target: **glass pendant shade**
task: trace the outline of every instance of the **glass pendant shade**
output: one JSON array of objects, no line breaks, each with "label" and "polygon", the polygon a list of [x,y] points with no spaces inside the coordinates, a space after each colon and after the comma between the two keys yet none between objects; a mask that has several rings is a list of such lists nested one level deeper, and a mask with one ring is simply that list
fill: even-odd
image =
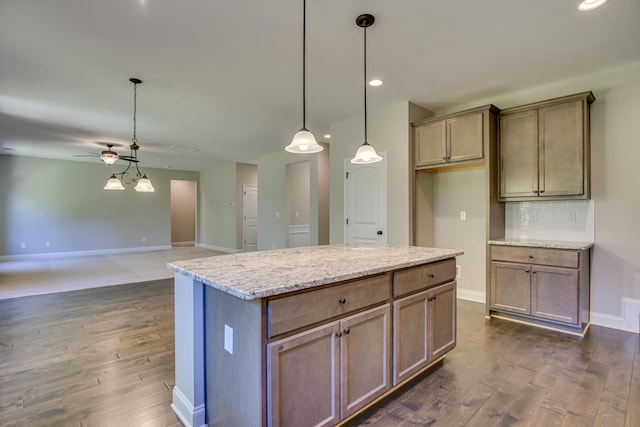
[{"label": "glass pendant shade", "polygon": [[135,187],[135,191],[140,192],[155,192],[155,188],[152,186],[151,181],[147,178],[146,174],[144,175],[143,175],[141,179],[140,179]]},{"label": "glass pendant shade", "polygon": [[578,7],[579,12],[580,11],[589,11],[597,8],[603,5],[608,1],[606,0],[584,0]]},{"label": "glass pendant shade", "polygon": [[296,133],[293,138],[291,143],[287,146],[285,148],[286,151],[299,154],[302,153],[315,153],[319,152],[323,150],[322,146],[318,144],[313,134],[305,128],[303,128]]},{"label": "glass pendant shade", "polygon": [[114,152],[110,151],[103,151],[101,155],[101,159],[105,164],[110,165],[114,164],[118,159],[118,155]]},{"label": "glass pendant shade", "polygon": [[104,188],[106,190],[125,190],[124,186],[123,186],[121,181],[114,175],[112,175],[107,182]]},{"label": "glass pendant shade", "polygon": [[372,146],[366,142],[360,146],[356,153],[354,157],[350,162],[354,164],[366,164],[378,162],[382,160],[382,157],[378,155],[373,146]]}]

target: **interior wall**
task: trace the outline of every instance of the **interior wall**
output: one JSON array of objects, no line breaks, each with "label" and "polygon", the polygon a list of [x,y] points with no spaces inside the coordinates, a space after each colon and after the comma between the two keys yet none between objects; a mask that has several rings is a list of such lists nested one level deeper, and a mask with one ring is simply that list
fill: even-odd
[{"label": "interior wall", "polygon": [[310,224],[310,161],[303,161],[286,165],[286,187],[287,189],[286,198],[288,225],[303,225]]},{"label": "interior wall", "polygon": [[193,181],[175,180],[171,180],[171,239],[172,245],[195,245],[196,229],[196,183]]},{"label": "interior wall", "polygon": [[237,233],[236,190],[236,163],[231,161],[215,161],[210,168],[200,173],[200,184],[199,188],[200,210],[199,246],[231,253],[237,250]]},{"label": "interior wall", "polygon": [[[368,142],[379,152],[387,152],[387,244],[406,245],[410,240],[410,209],[411,203],[409,198],[410,180],[409,164],[410,132],[410,121],[432,115],[429,111],[416,106],[408,102],[402,102],[376,111],[368,112]],[[344,243],[344,178],[344,158],[351,159],[360,145],[364,142],[364,117],[360,116],[331,124],[330,181],[330,243]]]},{"label": "interior wall", "polygon": [[[459,294],[463,293],[481,296],[477,299],[482,300],[485,293],[486,235],[486,222],[485,189],[486,169],[472,169],[433,174],[434,210],[434,247],[457,249],[465,251],[462,256],[457,257],[457,263],[459,270],[458,284]],[[465,213],[466,219],[461,219],[461,212]]]},{"label": "interior wall", "polygon": [[309,160],[310,170],[310,209],[309,213],[310,233],[310,245],[317,245],[320,240],[327,238],[320,235],[320,216],[328,210],[324,203],[325,199],[320,197],[321,191],[328,177],[322,174],[322,164],[324,157],[329,150],[326,144],[322,143],[324,149],[321,153],[309,154],[295,154],[286,152],[284,148],[280,151],[261,156],[258,160],[258,243],[258,250],[286,248],[287,244],[288,229],[286,187],[286,165]]},{"label": "interior wall", "polygon": [[143,168],[155,187],[155,193],[137,193],[130,184],[122,191],[108,191],[103,188],[115,165],[110,168],[104,164],[96,163],[0,155],[0,205],[0,256],[15,256],[47,253],[138,250],[143,249],[169,248],[171,244],[170,183],[172,179],[199,181],[198,172]]}]

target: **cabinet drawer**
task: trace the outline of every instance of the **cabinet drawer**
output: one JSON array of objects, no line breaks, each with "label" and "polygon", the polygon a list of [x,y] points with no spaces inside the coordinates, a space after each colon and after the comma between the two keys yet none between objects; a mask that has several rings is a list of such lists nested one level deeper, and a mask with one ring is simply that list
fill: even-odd
[{"label": "cabinet drawer", "polygon": [[394,297],[400,296],[426,288],[441,283],[454,280],[456,272],[456,263],[454,258],[446,260],[407,269],[399,271],[394,273]]},{"label": "cabinet drawer", "polygon": [[268,338],[299,328],[329,319],[382,302],[389,300],[391,293],[391,276],[389,272],[388,274],[372,277],[327,288],[320,289],[268,301]]},{"label": "cabinet drawer", "polygon": [[573,268],[578,268],[579,264],[579,252],[570,250],[553,249],[520,247],[498,246],[491,246],[491,259],[494,261],[500,261],[524,263],[546,265]]}]

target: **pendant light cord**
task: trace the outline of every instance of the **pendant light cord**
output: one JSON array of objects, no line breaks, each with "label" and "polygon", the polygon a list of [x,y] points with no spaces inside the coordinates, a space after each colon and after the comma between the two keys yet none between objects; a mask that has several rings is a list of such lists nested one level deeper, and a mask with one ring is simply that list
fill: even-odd
[{"label": "pendant light cord", "polygon": [[366,31],[367,27],[365,25],[364,30],[364,87],[364,128],[365,144],[368,144],[367,133],[367,80],[366,82],[367,76],[367,60],[366,62],[367,54]]},{"label": "pendant light cord", "polygon": [[307,130],[306,127],[306,0],[303,0],[303,126],[302,130]]},{"label": "pendant light cord", "polygon": [[133,124],[133,142],[135,143],[137,142],[136,133],[136,113],[137,107],[136,109],[137,103],[137,83],[134,82],[134,95]]}]

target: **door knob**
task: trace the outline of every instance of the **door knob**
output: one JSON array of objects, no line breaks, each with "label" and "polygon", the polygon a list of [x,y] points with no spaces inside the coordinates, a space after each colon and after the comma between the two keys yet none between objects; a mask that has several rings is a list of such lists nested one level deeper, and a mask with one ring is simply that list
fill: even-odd
[{"label": "door knob", "polygon": [[382,230],[378,230],[377,233],[377,235],[382,235],[383,233],[383,231]]}]

